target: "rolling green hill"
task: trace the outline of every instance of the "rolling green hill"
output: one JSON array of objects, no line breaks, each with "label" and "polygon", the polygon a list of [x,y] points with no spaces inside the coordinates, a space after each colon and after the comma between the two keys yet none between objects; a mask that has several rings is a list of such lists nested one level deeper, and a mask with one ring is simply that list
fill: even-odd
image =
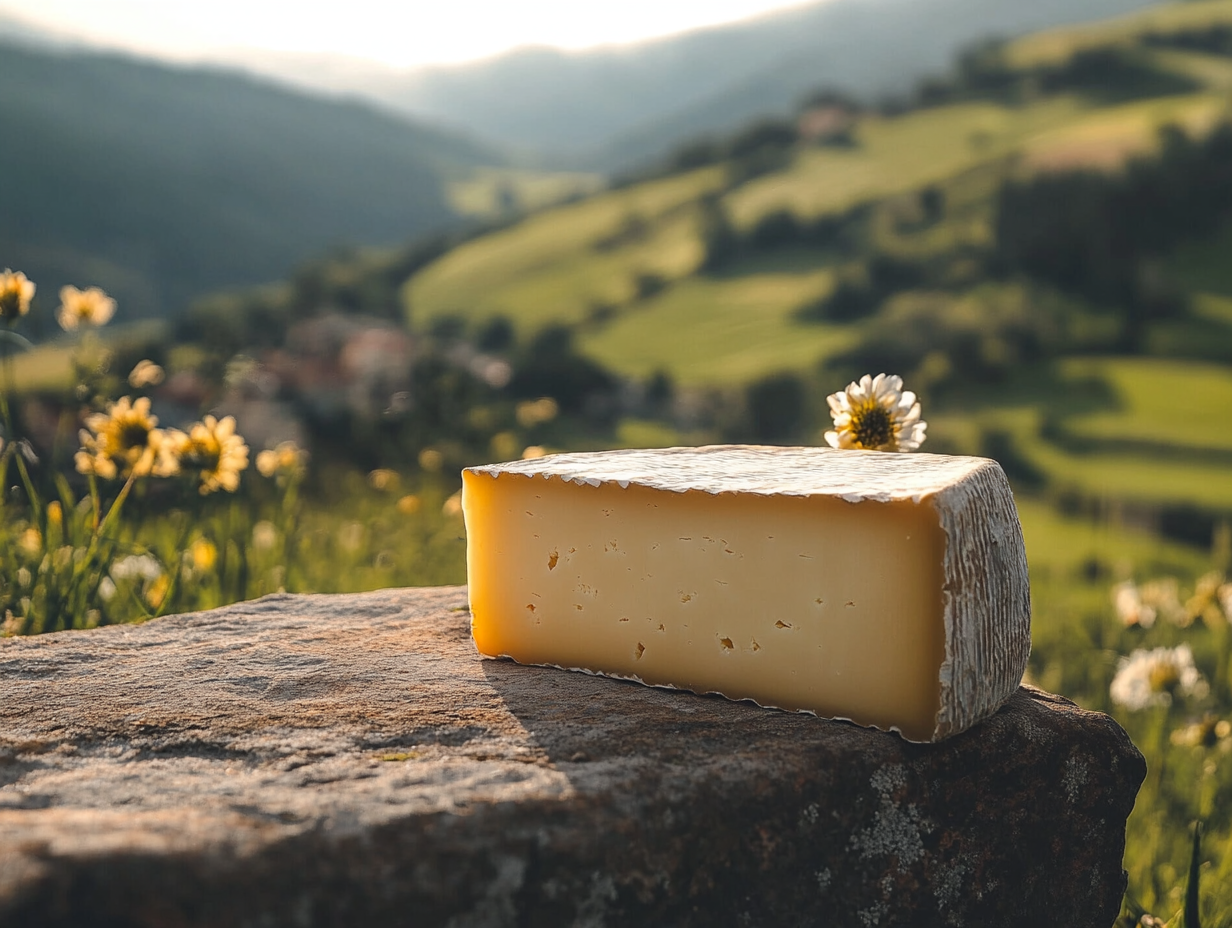
[{"label": "rolling green hill", "polygon": [[[1220,45],[1232,16],[1232,0],[1200,0],[973,50],[945,77],[922,86],[913,104],[893,111],[860,111],[832,96],[816,106],[840,109],[849,124],[840,138],[804,138],[793,120],[764,122],[702,149],[693,164],[537,212],[486,233],[448,240],[370,263],[326,262],[311,270],[323,283],[201,306],[193,332],[231,319],[212,351],[235,351],[265,331],[243,318],[292,319],[340,304],[364,311],[366,292],[383,294],[367,311],[384,316],[399,288],[408,326],[421,336],[495,351],[531,371],[564,351],[572,373],[512,380],[514,399],[544,393],[600,414],[525,436],[557,447],[724,439],[816,442],[829,421],[823,397],[866,369],[900,372],[927,402],[932,449],[996,455],[1025,490],[1082,511],[1124,506],[1178,538],[1205,545],[1218,521],[1232,518],[1232,454],[1217,431],[1199,424],[1227,420],[1225,370],[1232,361],[1232,286],[1226,256],[1232,232],[1232,130],[1227,130],[1232,45]],[[1158,430],[1166,400],[1193,381],[1183,425]],[[606,390],[619,380],[635,386],[620,396],[572,396],[578,389]]]},{"label": "rolling green hill", "polygon": [[361,104],[314,99],[228,72],[160,66],[123,57],[5,45],[0,56],[0,123],[7,127],[0,154],[4,207],[0,233],[0,265],[22,268],[40,284],[42,298],[49,301],[62,283],[99,284],[118,297],[124,318],[173,314],[208,290],[281,277],[309,255],[339,244],[391,244],[449,224],[457,218],[447,187],[478,166],[500,164],[500,155],[462,138],[386,115]]},{"label": "rolling green hill", "polygon": [[[1214,201],[1222,187],[1198,179],[1195,157],[1214,126],[1232,115],[1227,94],[1232,57],[1212,46],[1232,16],[1227,0],[1161,7],[1105,24],[1039,34],[997,48],[981,65],[973,55],[950,82],[933,85],[906,113],[859,115],[846,144],[770,143],[754,152],[604,193],[459,245],[412,277],[403,291],[411,325],[426,330],[448,319],[473,331],[507,317],[523,340],[550,323],[570,326],[582,353],[611,370],[638,380],[662,371],[682,390],[697,394],[755,390],[759,382],[790,373],[809,396],[792,437],[816,441],[827,417],[818,399],[864,365],[892,364],[933,402],[933,447],[974,452],[1011,448],[1021,473],[1060,492],[1148,507],[1188,506],[1232,514],[1232,460],[1217,431],[1197,425],[1228,420],[1227,367],[1232,361],[1227,245],[1232,235],[1232,202],[1216,202],[1204,217],[1171,218],[1147,204],[1142,222],[1158,226],[1137,244],[1113,236],[1106,247],[1125,249],[1112,281],[1089,267],[1071,281],[1030,243],[1054,233],[1016,230],[1005,199],[1021,188],[1028,202],[1041,202],[1056,185],[1125,213],[1160,185],[1191,183],[1185,196]],[[1190,381],[1187,418],[1157,429],[1168,400]],[[903,265],[910,280],[883,286],[868,282],[877,262]],[[1071,409],[1073,391],[1089,379],[1101,384],[1085,404]],[[917,347],[887,344],[884,332],[918,332]],[[730,241],[729,256],[716,262],[716,220]],[[839,292],[861,294],[855,310],[836,309]],[[1180,142],[1161,141],[1166,126],[1178,126]],[[1212,148],[1209,158],[1217,173],[1224,156]],[[1159,293],[1142,293],[1144,274]],[[976,386],[979,403],[963,399]]]}]

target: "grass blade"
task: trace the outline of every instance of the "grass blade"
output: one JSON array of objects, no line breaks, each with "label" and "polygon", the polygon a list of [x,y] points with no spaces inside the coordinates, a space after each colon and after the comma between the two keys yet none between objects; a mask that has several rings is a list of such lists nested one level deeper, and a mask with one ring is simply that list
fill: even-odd
[{"label": "grass blade", "polygon": [[1184,922],[1185,928],[1200,928],[1199,901],[1200,853],[1201,821],[1194,824],[1192,853],[1184,909]]}]

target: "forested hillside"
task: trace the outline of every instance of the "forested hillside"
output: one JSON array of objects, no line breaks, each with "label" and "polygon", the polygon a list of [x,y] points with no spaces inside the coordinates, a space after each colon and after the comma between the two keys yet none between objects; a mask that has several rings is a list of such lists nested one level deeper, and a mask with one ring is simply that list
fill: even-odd
[{"label": "forested hillside", "polygon": [[392,244],[450,223],[456,217],[444,190],[449,179],[476,165],[500,163],[500,155],[459,137],[377,112],[369,106],[305,96],[232,73],[162,66],[123,57],[5,45],[0,56],[0,121],[6,128],[0,155],[5,220],[0,226],[0,252],[4,265],[23,268],[41,282],[49,299],[62,283],[98,283],[118,298],[123,318],[178,314],[192,298],[217,287],[259,282],[285,275],[295,263],[336,244]]}]

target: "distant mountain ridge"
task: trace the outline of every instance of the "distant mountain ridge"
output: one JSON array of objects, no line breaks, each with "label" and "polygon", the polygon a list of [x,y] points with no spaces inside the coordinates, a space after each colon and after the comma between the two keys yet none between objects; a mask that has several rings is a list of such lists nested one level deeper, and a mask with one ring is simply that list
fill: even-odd
[{"label": "distant mountain ridge", "polygon": [[247,65],[290,80],[362,94],[399,110],[458,126],[491,140],[537,155],[547,166],[620,171],[662,155],[666,150],[700,133],[725,132],[753,118],[790,110],[803,94],[821,87],[839,88],[870,99],[907,91],[921,78],[946,70],[961,47],[990,36],[1006,36],[1051,26],[1104,18],[1153,5],[1150,0],[848,0],[825,1],[740,22],[631,45],[576,52],[541,47],[520,49],[477,63],[404,72],[384,71],[341,60],[331,70],[318,58],[247,58]]},{"label": "distant mountain ridge", "polygon": [[470,166],[502,164],[503,156],[468,139],[379,111],[374,105],[322,99],[233,72],[161,65],[128,57],[9,42],[0,53],[0,121],[7,129],[0,156],[5,221],[0,226],[0,265],[21,268],[40,284],[40,297],[49,301],[62,283],[101,285],[118,297],[124,318],[175,314],[197,296],[215,289],[279,278],[304,259],[337,244],[393,244],[456,221],[443,187],[449,175]]}]

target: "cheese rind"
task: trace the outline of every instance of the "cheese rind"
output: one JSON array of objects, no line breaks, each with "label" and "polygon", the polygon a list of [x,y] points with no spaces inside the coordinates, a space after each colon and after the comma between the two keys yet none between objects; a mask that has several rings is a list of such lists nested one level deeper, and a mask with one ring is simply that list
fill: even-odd
[{"label": "cheese rind", "polygon": [[481,654],[625,677],[898,730],[912,741],[936,740],[957,733],[996,710],[1018,687],[1029,650],[1029,594],[1021,533],[1008,484],[996,463],[982,459],[808,448],[716,447],[567,455],[468,469],[463,475],[473,636]]}]

